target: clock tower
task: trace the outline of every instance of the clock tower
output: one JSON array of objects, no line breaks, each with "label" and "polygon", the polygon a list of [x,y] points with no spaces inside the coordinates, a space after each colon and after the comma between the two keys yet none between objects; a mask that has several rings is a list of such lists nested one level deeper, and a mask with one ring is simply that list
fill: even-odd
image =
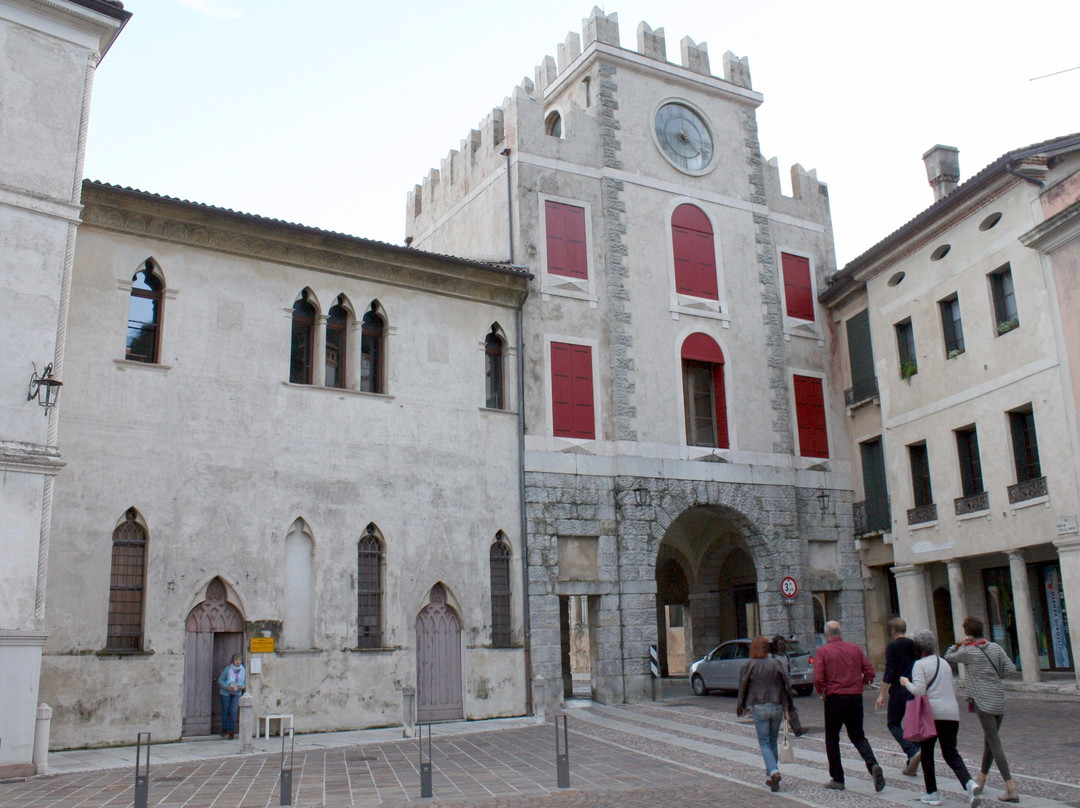
[{"label": "clock tower", "polygon": [[[636,50],[622,48],[617,15],[597,10],[525,79],[408,196],[407,229],[413,248],[526,267],[534,276],[515,345],[522,393],[518,406],[525,451],[522,481],[528,547],[515,548],[528,562],[528,637],[532,675],[546,679],[548,699],[579,694],[610,703],[648,698],[650,645],[658,646],[662,671],[675,676],[723,640],[763,633],[813,634],[820,618],[845,620],[848,636],[859,642],[863,622],[861,580],[851,529],[851,457],[843,438],[843,396],[828,383],[830,326],[817,301],[818,289],[835,267],[827,188],[799,165],[791,170],[792,195],[782,194],[777,165],[759,152],[756,111],[765,98],[752,87],[747,59],[725,53],[721,76],[712,74],[707,44],[682,38],[679,63],[668,62],[665,32],[640,23]],[[793,599],[780,590],[785,575],[801,582]],[[818,508],[826,491],[833,508]]]}]

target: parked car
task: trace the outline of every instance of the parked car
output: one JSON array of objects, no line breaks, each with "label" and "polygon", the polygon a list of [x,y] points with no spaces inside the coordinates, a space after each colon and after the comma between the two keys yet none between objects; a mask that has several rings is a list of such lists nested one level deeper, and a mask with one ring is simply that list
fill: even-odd
[{"label": "parked car", "polygon": [[[695,695],[705,695],[712,691],[738,691],[741,668],[749,659],[750,639],[743,638],[723,642],[704,657],[691,664],[689,672],[690,683]],[[810,654],[798,640],[789,639],[787,652],[791,683],[796,694],[803,697],[813,691],[813,676]]]}]

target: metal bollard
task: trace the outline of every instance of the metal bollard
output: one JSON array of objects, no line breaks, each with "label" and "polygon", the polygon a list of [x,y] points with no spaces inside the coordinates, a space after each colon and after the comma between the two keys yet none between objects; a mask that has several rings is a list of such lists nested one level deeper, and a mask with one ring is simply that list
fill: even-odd
[{"label": "metal bollard", "polygon": [[290,742],[288,753],[286,753],[286,737],[283,730],[282,735],[282,743],[280,785],[280,806],[292,806],[292,780],[295,745],[293,728],[290,726],[288,736]]},{"label": "metal bollard", "polygon": [[556,751],[557,775],[557,788],[564,789],[570,787],[570,776],[568,746],[567,716],[561,716],[563,723],[563,750],[560,754],[559,747],[559,716],[556,716],[555,725]]},{"label": "metal bollard", "polygon": [[658,649],[657,645],[650,645],[650,660],[649,665],[650,669],[652,693],[652,701],[657,702],[658,687],[658,683],[660,679],[660,665]]},{"label": "metal bollard", "polygon": [[421,798],[429,798],[433,797],[432,780],[431,725],[427,725],[428,746],[427,763],[424,762],[423,749],[423,733],[425,725],[418,725],[419,735]]},{"label": "metal bollard", "polygon": [[51,728],[52,709],[45,703],[40,703],[37,709],[32,761],[37,775],[47,774],[48,760],[49,740]]},{"label": "metal bollard", "polygon": [[[134,796],[133,808],[147,808],[149,791],[150,751],[150,742],[151,736],[149,732],[140,732],[137,737]],[[144,739],[145,737],[145,770],[141,767]]]}]

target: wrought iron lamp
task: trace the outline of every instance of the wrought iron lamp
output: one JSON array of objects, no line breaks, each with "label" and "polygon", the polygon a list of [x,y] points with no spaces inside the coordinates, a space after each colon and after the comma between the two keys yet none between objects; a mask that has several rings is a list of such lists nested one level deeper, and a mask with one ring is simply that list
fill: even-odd
[{"label": "wrought iron lamp", "polygon": [[828,511],[830,504],[830,494],[823,489],[821,489],[815,497],[817,499],[822,516]]},{"label": "wrought iron lamp", "polygon": [[33,364],[34,370],[30,380],[27,398],[28,401],[35,399],[44,408],[47,414],[50,408],[56,405],[62,382],[53,376],[53,363],[47,364],[39,376],[36,367],[36,363]]}]

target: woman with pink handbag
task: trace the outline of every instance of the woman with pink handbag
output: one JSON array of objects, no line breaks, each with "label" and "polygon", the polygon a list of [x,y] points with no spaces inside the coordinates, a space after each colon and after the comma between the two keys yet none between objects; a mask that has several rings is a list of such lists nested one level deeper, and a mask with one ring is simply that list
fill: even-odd
[{"label": "woman with pink handbag", "polygon": [[914,665],[911,679],[902,676],[899,683],[916,696],[916,700],[909,702],[909,711],[922,700],[917,697],[926,696],[933,716],[936,735],[920,740],[921,764],[926,792],[920,799],[923,804],[940,805],[941,799],[937,786],[934,768],[934,749],[939,739],[943,758],[953,771],[967,794],[970,808],[980,805],[982,786],[972,779],[964,762],[957,749],[957,737],[959,726],[959,712],[951,669],[948,663],[937,654],[937,642],[933,633],[927,630],[916,632],[913,638],[916,650],[920,657]]}]

